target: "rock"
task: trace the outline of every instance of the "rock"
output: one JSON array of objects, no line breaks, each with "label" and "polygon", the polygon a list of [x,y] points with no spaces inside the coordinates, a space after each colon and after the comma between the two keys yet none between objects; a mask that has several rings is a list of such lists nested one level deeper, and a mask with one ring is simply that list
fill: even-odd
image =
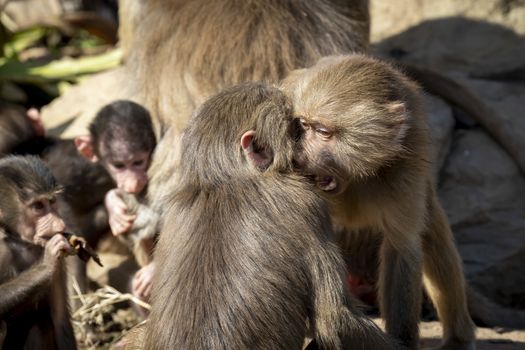
[{"label": "rock", "polygon": [[426,109],[432,140],[433,166],[434,179],[438,179],[438,174],[448,155],[450,148],[455,121],[452,114],[452,110],[449,105],[440,98],[430,95],[425,95]]},{"label": "rock", "polygon": [[388,1],[378,0],[370,0],[370,6],[372,22],[371,29],[371,38],[374,43],[385,38],[399,33],[424,21],[455,16],[459,16],[475,20],[481,20],[506,27],[522,35],[525,34],[525,2],[521,0],[487,0],[483,1],[471,0],[441,0],[437,2],[433,0],[392,0]]},{"label": "rock", "polygon": [[33,26],[43,24],[54,24],[58,23],[57,19],[63,14],[63,11],[60,0],[27,0],[25,1],[10,1],[5,8],[5,15],[10,19],[9,23],[10,23],[9,29],[13,30],[13,31],[26,29]]},{"label": "rock", "polygon": [[524,112],[525,90],[525,82],[501,82],[471,79],[461,79],[460,82],[466,86],[483,99],[493,111],[498,113],[492,113],[490,122],[491,128],[491,132],[504,144],[520,167],[525,175],[525,121]]},{"label": "rock", "polygon": [[525,309],[525,275],[524,271],[525,265],[525,247],[514,254],[500,262],[499,264],[492,266],[482,271],[469,281],[469,282],[485,295],[490,295],[492,299],[501,304],[511,307]]},{"label": "rock", "polygon": [[525,65],[525,39],[513,31],[501,26],[485,22],[472,20],[461,17],[448,17],[425,21],[398,34],[389,37],[375,44],[373,51],[379,55],[394,57],[403,61],[421,64],[445,73],[455,73],[470,76],[486,76],[503,75],[507,72],[522,69]]},{"label": "rock", "polygon": [[[475,278],[476,274],[502,262],[525,246],[525,215],[525,181],[514,161],[495,142],[479,129],[457,131],[449,158],[442,171],[441,185],[439,189],[439,195],[455,234],[460,252],[464,260],[467,277]],[[524,265],[520,273],[525,273]]]},{"label": "rock", "polygon": [[115,69],[93,75],[84,81],[75,86],[43,108],[41,112],[44,125],[48,131],[49,135],[69,138],[87,133],[87,127],[100,108],[106,104],[118,99],[124,99],[129,98],[124,81],[124,69],[120,67]]}]

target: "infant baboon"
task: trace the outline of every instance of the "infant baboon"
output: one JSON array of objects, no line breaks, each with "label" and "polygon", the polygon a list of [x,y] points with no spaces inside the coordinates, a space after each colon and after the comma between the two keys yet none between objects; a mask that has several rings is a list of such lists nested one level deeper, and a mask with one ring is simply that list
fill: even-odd
[{"label": "infant baboon", "polygon": [[89,128],[91,134],[78,137],[74,140],[79,152],[86,158],[93,162],[100,163],[108,172],[117,186],[105,195],[105,203],[109,216],[109,223],[112,233],[129,247],[141,269],[134,275],[131,286],[133,294],[146,300],[149,296],[154,268],[151,257],[160,220],[159,216],[145,204],[144,198],[148,182],[147,172],[156,143],[150,112],[142,106],[132,101],[126,100],[117,100],[103,107],[97,114]]},{"label": "infant baboon", "polygon": [[305,173],[312,176],[329,201],[334,224],[343,228],[340,232],[381,234],[379,286],[381,312],[386,322],[386,330],[412,349],[418,349],[418,323],[420,314],[422,281],[437,310],[444,329],[443,349],[474,349],[474,326],[468,314],[465,298],[465,283],[460,259],[445,215],[437,199],[430,171],[429,138],[425,117],[421,109],[419,87],[386,63],[360,55],[330,57],[320,60],[314,67],[294,72],[284,81],[283,86],[293,101],[296,115],[300,118],[303,131],[295,158],[298,165]]},{"label": "infant baboon", "polygon": [[284,95],[276,89],[257,84],[245,84],[226,90],[207,101],[195,115],[183,136],[179,183],[171,198],[164,225],[154,258],[158,269],[153,283],[152,308],[146,332],[145,349],[301,349],[308,327],[317,345],[324,349],[360,348],[365,349],[389,349],[395,347],[378,328],[351,305],[345,286],[344,264],[338,249],[331,239],[331,224],[324,202],[306,179],[292,173],[293,147],[298,125],[293,122],[291,105]]}]

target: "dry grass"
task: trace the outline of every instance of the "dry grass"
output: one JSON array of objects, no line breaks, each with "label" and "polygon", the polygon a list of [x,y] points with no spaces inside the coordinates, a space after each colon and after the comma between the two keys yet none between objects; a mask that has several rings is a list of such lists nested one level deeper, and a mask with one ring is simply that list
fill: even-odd
[{"label": "dry grass", "polygon": [[105,286],[91,293],[85,294],[81,294],[77,284],[74,280],[73,285],[75,294],[72,298],[80,300],[81,305],[72,315],[72,321],[76,337],[79,341],[79,349],[85,350],[90,349],[109,349],[115,347],[120,339],[127,333],[127,331],[141,322],[140,318],[134,310],[130,307],[133,303],[147,310],[150,310],[150,305],[128,293],[122,293],[115,289],[109,286]]}]

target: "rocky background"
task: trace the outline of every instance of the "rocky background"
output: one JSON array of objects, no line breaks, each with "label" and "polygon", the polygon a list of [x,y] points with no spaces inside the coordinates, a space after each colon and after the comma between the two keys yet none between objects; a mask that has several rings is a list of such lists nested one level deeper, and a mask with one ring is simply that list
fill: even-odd
[{"label": "rocky background", "polygon": [[474,286],[492,299],[504,305],[525,309],[525,170],[519,163],[525,152],[525,51],[525,0],[493,0],[475,1],[441,0],[437,2],[429,0],[387,1],[376,0],[371,2],[373,52],[379,55],[393,57],[402,61],[416,63],[439,71],[461,82],[484,100],[495,113],[492,115],[507,140],[516,145],[517,154],[510,155],[493,136],[495,131],[482,128],[477,121],[460,109],[432,96],[428,97],[428,109],[432,131],[434,136],[439,195],[449,217],[464,262],[467,277]]},{"label": "rocky background", "polygon": [[[469,89],[487,105],[489,114],[485,121],[481,122],[461,109],[435,96],[427,95],[427,107],[435,148],[435,173],[441,200],[449,217],[465,266],[467,280],[488,298],[510,308],[525,311],[525,4],[525,0],[371,0],[371,37],[373,54],[407,63],[413,63],[441,72]],[[68,138],[83,133],[87,124],[99,107],[115,98],[125,97],[121,88],[121,68],[115,68],[92,76],[53,101],[42,109],[43,119],[51,132]],[[523,331],[479,329],[478,334],[480,340],[478,349],[525,349],[525,336]],[[48,18],[50,9],[58,14],[65,9],[52,0],[42,0],[26,6],[23,12],[15,6],[25,6],[18,1],[7,7],[19,23]],[[439,338],[439,326],[435,323],[426,323],[422,326],[424,337]],[[427,344],[436,344],[431,339]]]}]

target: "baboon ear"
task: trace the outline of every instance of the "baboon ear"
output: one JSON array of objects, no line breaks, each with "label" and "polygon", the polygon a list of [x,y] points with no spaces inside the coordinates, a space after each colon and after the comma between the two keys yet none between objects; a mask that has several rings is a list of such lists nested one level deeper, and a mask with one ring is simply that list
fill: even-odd
[{"label": "baboon ear", "polygon": [[393,102],[386,107],[393,116],[393,128],[396,132],[396,141],[400,141],[404,138],[409,127],[408,120],[408,112],[405,103],[400,101],[396,102]]},{"label": "baboon ear", "polygon": [[44,136],[45,134],[45,130],[41,116],[39,112],[36,108],[31,108],[27,110],[26,115],[28,119],[29,119],[34,130],[37,136]]},{"label": "baboon ear", "polygon": [[256,134],[254,130],[250,130],[241,135],[241,146],[245,155],[246,159],[255,167],[261,170],[267,169],[271,164],[273,159],[271,154],[264,148],[257,146],[254,139]]},{"label": "baboon ear", "polygon": [[87,135],[82,135],[84,136],[79,136],[75,138],[74,142],[77,149],[80,154],[84,157],[92,162],[97,162],[99,158],[95,155],[94,151],[93,142],[91,136]]}]

